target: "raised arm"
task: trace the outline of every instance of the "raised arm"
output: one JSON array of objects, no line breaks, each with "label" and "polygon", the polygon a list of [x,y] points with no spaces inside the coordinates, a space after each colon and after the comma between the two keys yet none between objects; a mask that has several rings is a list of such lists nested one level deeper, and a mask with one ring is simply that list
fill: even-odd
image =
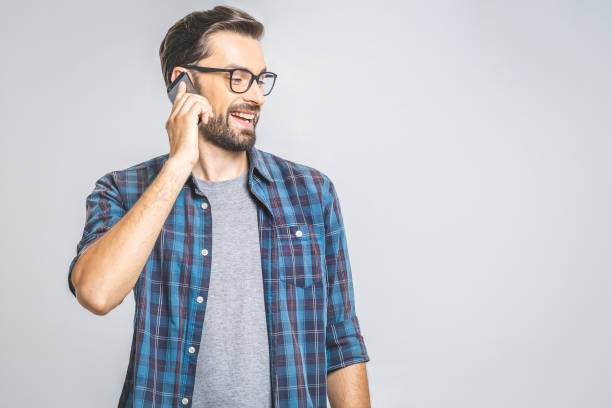
[{"label": "raised arm", "polygon": [[135,285],[177,197],[191,169],[187,164],[169,158],[156,178],[129,211],[125,211],[112,173],[108,173],[96,182],[96,186],[86,200],[87,218],[83,236],[77,247],[77,254],[70,264],[68,277],[70,289],[82,306],[97,315],[104,315],[121,303]]},{"label": "raised arm", "polygon": [[[122,204],[118,188],[112,173],[108,173],[97,182],[94,190],[87,199],[87,220],[83,236],[77,247],[77,254],[70,264],[68,279],[70,289],[82,306],[96,314],[104,315],[121,303],[135,285],[165,222],[188,176],[199,159],[199,138],[198,121],[201,115],[202,123],[206,124],[212,115],[212,109],[207,99],[201,95],[187,92],[185,83],[181,83],[166,125],[170,147],[169,157],[155,179],[128,212]],[[173,78],[179,74],[178,70],[173,73]]]}]

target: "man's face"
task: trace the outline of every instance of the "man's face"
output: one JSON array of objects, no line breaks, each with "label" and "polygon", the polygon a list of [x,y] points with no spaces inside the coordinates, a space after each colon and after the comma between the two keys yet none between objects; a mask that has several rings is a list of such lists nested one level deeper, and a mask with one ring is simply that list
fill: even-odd
[{"label": "man's face", "polygon": [[[189,74],[196,90],[199,94],[207,98],[212,107],[214,115],[206,124],[200,123],[199,130],[204,139],[224,149],[234,151],[245,151],[254,145],[256,140],[255,128],[257,124],[265,98],[262,91],[255,80],[246,93],[236,93],[231,90],[229,80],[230,72],[214,72],[202,73],[190,69]],[[193,65],[217,68],[245,68],[256,74],[266,70],[263,53],[258,40],[232,32],[222,31],[212,34],[211,39],[212,53],[210,57],[197,62]],[[233,115],[238,111],[256,116],[248,122]]]}]

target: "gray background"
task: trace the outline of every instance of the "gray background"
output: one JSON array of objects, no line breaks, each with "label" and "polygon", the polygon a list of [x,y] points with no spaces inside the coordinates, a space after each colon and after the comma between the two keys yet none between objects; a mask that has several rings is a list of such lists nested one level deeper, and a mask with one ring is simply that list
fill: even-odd
[{"label": "gray background", "polygon": [[[612,7],[609,2],[319,2],[232,2],[264,23],[266,30],[262,43],[267,65],[280,76],[272,94],[267,97],[257,131],[259,148],[316,168],[328,174],[337,186],[346,226],[358,314],[372,361],[367,364],[374,407],[603,407],[612,406],[611,231],[611,64]],[[0,400],[3,406],[109,407],[117,404],[129,358],[134,296],[102,318],[83,309],[68,291],[66,275],[85,223],[85,200],[98,177],[169,151],[164,124],[170,112],[157,52],[166,30],[186,13],[214,7],[210,2],[38,2],[3,4],[0,9],[3,89],[1,93],[2,247]]]}]

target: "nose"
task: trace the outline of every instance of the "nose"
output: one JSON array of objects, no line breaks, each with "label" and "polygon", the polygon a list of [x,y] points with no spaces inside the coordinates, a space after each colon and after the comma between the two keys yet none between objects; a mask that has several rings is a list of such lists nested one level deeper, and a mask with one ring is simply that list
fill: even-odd
[{"label": "nose", "polygon": [[264,104],[265,100],[265,96],[263,95],[263,91],[257,82],[258,81],[253,81],[249,89],[243,94],[243,98],[253,102],[260,106]]}]

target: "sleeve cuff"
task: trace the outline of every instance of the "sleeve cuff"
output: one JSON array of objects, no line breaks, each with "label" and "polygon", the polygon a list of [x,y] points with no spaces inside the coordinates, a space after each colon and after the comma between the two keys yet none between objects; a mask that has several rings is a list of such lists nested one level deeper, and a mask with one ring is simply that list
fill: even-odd
[{"label": "sleeve cuff", "polygon": [[336,323],[327,325],[326,336],[327,372],[353,364],[357,363],[370,361],[359,325],[357,317],[353,316],[352,318]]}]

